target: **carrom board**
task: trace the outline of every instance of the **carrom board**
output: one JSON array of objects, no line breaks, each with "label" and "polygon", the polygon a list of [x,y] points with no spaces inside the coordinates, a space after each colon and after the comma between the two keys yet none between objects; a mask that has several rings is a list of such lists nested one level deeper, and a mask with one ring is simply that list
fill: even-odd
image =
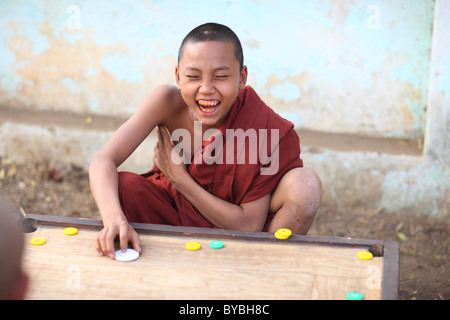
[{"label": "carrom board", "polygon": [[[23,258],[23,266],[31,280],[26,299],[162,299],[166,300],[226,299],[239,300],[243,299],[296,300],[320,299],[345,300],[349,292],[360,292],[366,300],[396,299],[398,292],[399,248],[396,242],[373,240],[293,235],[285,240],[275,239],[274,234],[265,232],[251,232],[132,223],[141,238],[142,252],[137,260],[130,262],[122,262],[99,255],[95,248],[95,241],[103,222],[97,220],[29,214],[26,219],[35,223],[35,232],[24,233],[26,242]],[[198,251],[186,251],[185,244],[192,241],[200,243],[201,247]],[[361,260],[356,255],[362,251],[372,252],[373,256],[371,260]],[[31,245],[30,240],[36,237],[42,237],[47,241],[41,246]],[[62,232],[66,227],[74,227],[78,229],[77,235],[68,236]],[[224,245],[221,249],[209,248],[209,241],[221,240]]]}]

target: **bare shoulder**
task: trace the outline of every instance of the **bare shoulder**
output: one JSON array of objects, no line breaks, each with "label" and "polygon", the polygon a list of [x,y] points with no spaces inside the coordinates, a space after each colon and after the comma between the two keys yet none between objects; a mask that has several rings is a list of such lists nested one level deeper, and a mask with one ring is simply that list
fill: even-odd
[{"label": "bare shoulder", "polygon": [[165,109],[169,108],[170,109],[176,109],[184,107],[184,102],[182,98],[181,94],[177,87],[172,85],[160,85],[153,90],[146,99],[152,100],[160,106]]},{"label": "bare shoulder", "polygon": [[164,85],[160,85],[153,89],[153,90],[150,95],[158,96],[166,98],[176,98],[177,95],[180,95],[180,93],[176,86],[167,84],[162,84]]},{"label": "bare shoulder", "polygon": [[163,85],[157,88],[157,89],[162,91],[163,93],[163,97],[167,104],[166,106],[170,111],[175,112],[179,112],[181,108],[182,109],[185,109],[186,105],[184,101],[180,92],[176,86],[170,85]]},{"label": "bare shoulder", "polygon": [[185,105],[180,92],[179,91],[176,86],[170,85],[160,85],[152,90],[142,103],[138,110],[138,113],[143,114],[147,116],[151,116],[157,123],[165,123],[165,120],[171,117],[185,107]]}]

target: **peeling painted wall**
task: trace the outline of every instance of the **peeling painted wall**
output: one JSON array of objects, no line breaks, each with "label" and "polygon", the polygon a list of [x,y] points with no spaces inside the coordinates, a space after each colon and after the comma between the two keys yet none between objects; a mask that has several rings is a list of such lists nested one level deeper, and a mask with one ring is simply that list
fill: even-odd
[{"label": "peeling painted wall", "polygon": [[445,164],[450,171],[450,43],[449,39],[450,31],[450,0],[437,0],[436,4],[434,28],[432,64],[430,82],[429,100],[427,114],[427,123],[425,135],[425,148],[424,153],[427,160],[432,163]]},{"label": "peeling painted wall", "polygon": [[322,131],[354,133],[385,137],[417,138],[423,137],[426,124],[434,0],[285,0],[281,1],[265,0],[128,1],[1,0],[0,8],[0,106],[119,115],[130,115],[153,88],[162,83],[174,83],[174,68],[179,44],[188,31],[202,23],[212,21],[227,24],[239,35],[244,47],[245,62],[249,69],[249,82],[274,109],[300,127]]}]

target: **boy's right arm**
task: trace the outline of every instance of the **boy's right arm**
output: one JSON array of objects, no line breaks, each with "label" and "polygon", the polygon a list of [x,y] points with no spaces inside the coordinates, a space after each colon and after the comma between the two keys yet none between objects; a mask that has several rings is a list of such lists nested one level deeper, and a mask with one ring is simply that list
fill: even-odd
[{"label": "boy's right arm", "polygon": [[172,96],[177,89],[171,86],[160,86],[153,91],[139,107],[135,114],[120,127],[112,136],[93,159],[89,168],[89,174],[91,190],[103,220],[104,229],[99,234],[96,246],[99,253],[114,258],[114,239],[119,236],[121,249],[126,250],[129,241],[137,251],[141,252],[139,237],[133,228],[129,225],[121,208],[118,195],[118,176],[117,169],[134,151],[158,124],[164,123],[174,110],[171,106]]}]

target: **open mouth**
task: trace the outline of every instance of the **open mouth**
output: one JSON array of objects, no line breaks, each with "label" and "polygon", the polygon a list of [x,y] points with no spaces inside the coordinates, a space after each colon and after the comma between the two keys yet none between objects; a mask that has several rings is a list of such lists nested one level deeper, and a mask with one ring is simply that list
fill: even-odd
[{"label": "open mouth", "polygon": [[218,100],[197,100],[197,104],[200,110],[204,113],[212,113],[217,110],[220,104],[220,101]]}]

